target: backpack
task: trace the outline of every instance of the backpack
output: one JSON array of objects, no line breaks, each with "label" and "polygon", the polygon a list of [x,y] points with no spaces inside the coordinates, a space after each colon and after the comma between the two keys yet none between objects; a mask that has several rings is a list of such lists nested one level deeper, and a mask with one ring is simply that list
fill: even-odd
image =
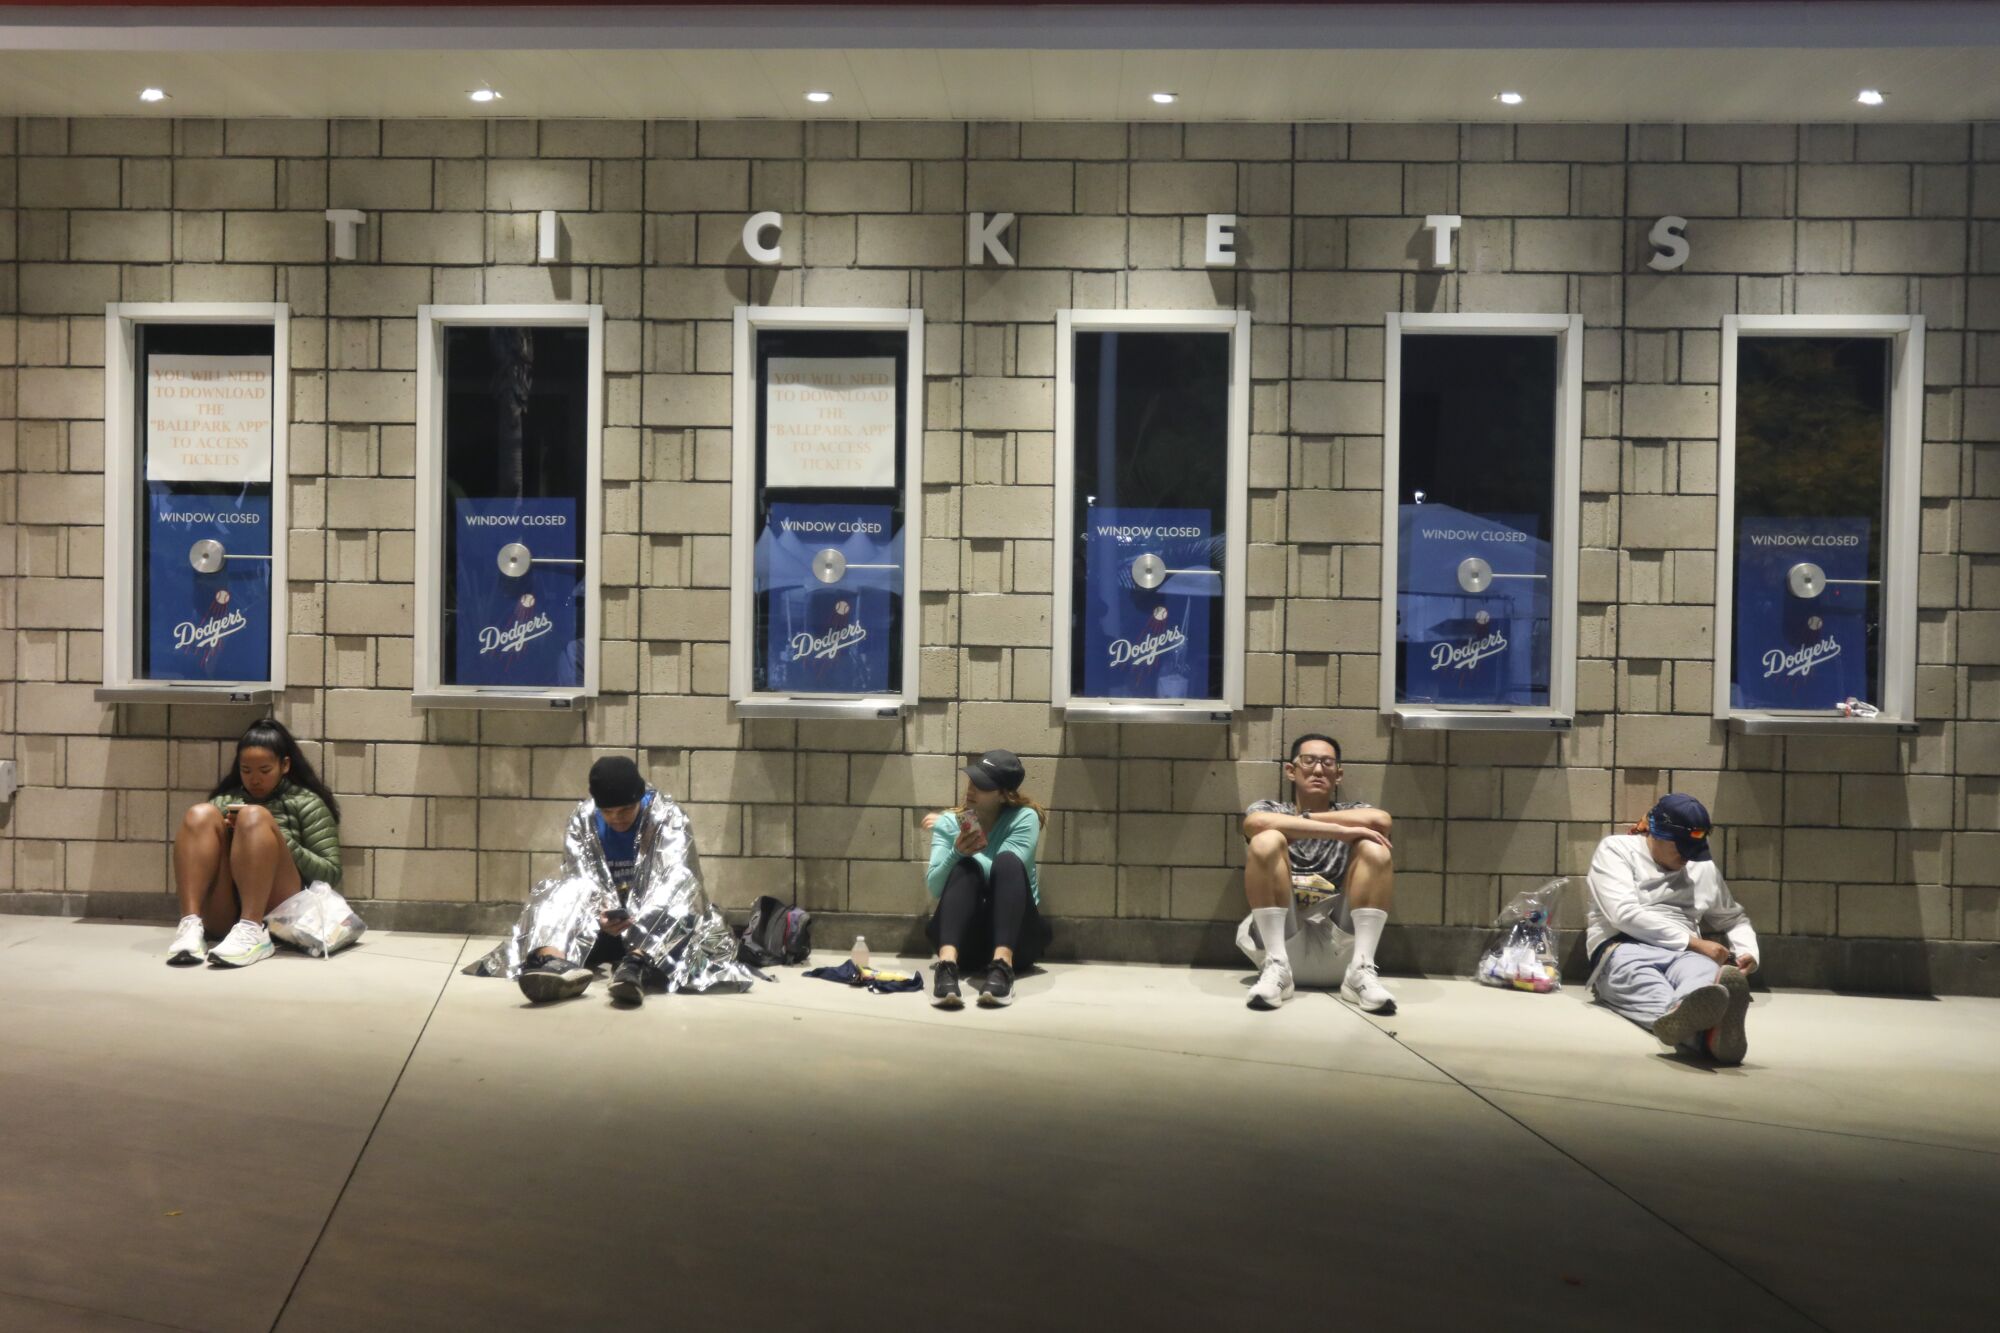
[{"label": "backpack", "polygon": [[753,967],[781,964],[797,964],[806,960],[812,949],[810,913],[804,909],[787,905],[775,897],[766,895],[757,898],[741,938],[737,960]]}]

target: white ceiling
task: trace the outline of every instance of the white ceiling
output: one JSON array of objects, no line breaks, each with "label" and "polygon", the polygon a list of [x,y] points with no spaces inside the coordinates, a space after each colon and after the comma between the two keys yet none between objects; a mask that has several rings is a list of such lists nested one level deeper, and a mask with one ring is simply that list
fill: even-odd
[{"label": "white ceiling", "polygon": [[[786,8],[338,10],[0,10],[0,115],[1115,120],[1934,121],[2000,119],[2000,5],[1958,1],[1676,3],[1650,3],[1064,8]],[[1853,101],[1860,87],[1882,88],[1888,103],[1870,110]],[[501,90],[503,101],[478,108],[465,93],[483,85]],[[172,100],[147,108],[135,96],[148,84],[169,90]],[[1527,98],[1513,109],[1493,100],[1505,88]],[[823,107],[802,100],[810,88],[835,94]],[[1181,95],[1169,108],[1148,100],[1159,89]]]}]

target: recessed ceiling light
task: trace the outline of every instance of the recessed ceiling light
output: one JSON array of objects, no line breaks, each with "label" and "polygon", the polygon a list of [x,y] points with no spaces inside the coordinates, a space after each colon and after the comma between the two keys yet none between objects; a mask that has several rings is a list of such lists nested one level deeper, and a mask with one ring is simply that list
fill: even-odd
[{"label": "recessed ceiling light", "polygon": [[1171,104],[1177,101],[1178,95],[1172,92],[1153,92],[1150,99],[1156,104],[1165,105]]},{"label": "recessed ceiling light", "polygon": [[832,99],[832,93],[825,91],[808,91],[805,95],[806,100],[812,103],[819,104],[829,103]]},{"label": "recessed ceiling light", "polygon": [[1861,105],[1876,106],[1883,104],[1885,96],[1877,89],[1864,89],[1857,95],[1857,100]]},{"label": "recessed ceiling light", "polygon": [[157,103],[168,99],[169,94],[157,87],[148,87],[140,91],[139,98],[142,102]]},{"label": "recessed ceiling light", "polygon": [[1496,100],[1505,105],[1520,105],[1524,100],[1523,95],[1514,91],[1504,91],[1496,95]]},{"label": "recessed ceiling light", "polygon": [[489,88],[480,88],[471,91],[467,94],[470,100],[476,103],[484,104],[502,100],[502,95],[499,91]]}]

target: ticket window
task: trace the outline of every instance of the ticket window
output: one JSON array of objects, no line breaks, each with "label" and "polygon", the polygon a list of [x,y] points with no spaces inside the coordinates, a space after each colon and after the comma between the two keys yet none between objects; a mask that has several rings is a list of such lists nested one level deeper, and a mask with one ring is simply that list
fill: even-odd
[{"label": "ticket window", "polygon": [[1063,312],[1058,317],[1055,588],[1056,596],[1051,700],[1069,716],[1125,721],[1226,721],[1242,705],[1248,433],[1248,315],[1238,312]]},{"label": "ticket window", "polygon": [[920,474],[922,315],[914,310],[827,310],[746,308],[737,310],[733,487],[731,684],[738,711],[752,716],[895,716],[916,700],[920,506],[912,495]]},{"label": "ticket window", "polygon": [[1717,714],[1781,730],[1872,721],[1908,725],[1913,708],[1922,338],[1921,318],[1735,317],[1725,322],[1723,432],[1719,512]]},{"label": "ticket window", "polygon": [[1389,315],[1386,327],[1383,710],[1408,727],[1563,728],[1573,716],[1576,527],[1581,405],[1581,320],[1564,316]]},{"label": "ticket window", "polygon": [[288,309],[281,305],[115,304],[107,308],[105,582],[103,699],[241,702],[263,699],[284,683],[287,466]]},{"label": "ticket window", "polygon": [[421,308],[419,334],[419,472],[418,549],[424,553],[418,591],[418,702],[435,706],[572,707],[596,694],[598,682],[602,308],[594,306]]}]

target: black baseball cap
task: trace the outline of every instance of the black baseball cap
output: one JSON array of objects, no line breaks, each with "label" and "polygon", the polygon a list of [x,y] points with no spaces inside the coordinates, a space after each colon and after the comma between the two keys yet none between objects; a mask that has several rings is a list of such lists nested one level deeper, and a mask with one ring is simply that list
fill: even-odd
[{"label": "black baseball cap", "polygon": [[590,771],[588,781],[590,796],[599,809],[613,809],[636,803],[645,795],[646,784],[634,761],[627,756],[607,756],[596,760]]},{"label": "black baseball cap", "polygon": [[1019,758],[1012,752],[996,748],[987,752],[977,760],[961,769],[975,786],[986,791],[1016,791],[1025,779],[1025,770]]},{"label": "black baseball cap", "polygon": [[1709,835],[1713,829],[1709,814],[1701,802],[1686,794],[1670,793],[1659,800],[1648,814],[1648,826],[1652,836],[1671,841],[1688,861],[1712,860]]}]

